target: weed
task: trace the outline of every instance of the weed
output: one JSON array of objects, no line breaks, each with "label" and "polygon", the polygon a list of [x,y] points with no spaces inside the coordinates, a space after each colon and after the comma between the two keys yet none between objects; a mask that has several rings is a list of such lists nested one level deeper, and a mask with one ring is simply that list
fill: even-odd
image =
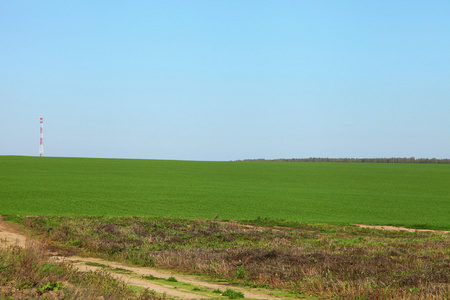
[{"label": "weed", "polygon": [[235,275],[236,278],[239,279],[244,279],[246,276],[246,270],[244,268],[240,267],[240,268],[236,270]]},{"label": "weed", "polygon": [[217,262],[212,262],[209,264],[213,267],[217,267],[221,265]]},{"label": "weed", "polygon": [[231,289],[226,289],[226,291],[222,293],[222,295],[228,297],[229,299],[233,299],[244,298],[244,294],[241,292],[237,292]]},{"label": "weed", "polygon": [[45,291],[60,290],[62,289],[62,285],[61,282],[52,282],[54,283],[49,282],[48,283],[44,285],[40,288],[38,289],[41,291]]},{"label": "weed", "polygon": [[167,281],[172,282],[178,282],[178,281],[175,277],[171,276],[172,277],[167,278]]}]

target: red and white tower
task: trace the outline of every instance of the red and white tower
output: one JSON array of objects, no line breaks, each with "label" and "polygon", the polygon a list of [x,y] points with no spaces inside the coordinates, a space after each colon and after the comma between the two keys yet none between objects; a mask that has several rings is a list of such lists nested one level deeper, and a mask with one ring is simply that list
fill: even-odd
[{"label": "red and white tower", "polygon": [[40,140],[39,155],[41,158],[44,154],[43,141],[43,117],[40,117]]}]

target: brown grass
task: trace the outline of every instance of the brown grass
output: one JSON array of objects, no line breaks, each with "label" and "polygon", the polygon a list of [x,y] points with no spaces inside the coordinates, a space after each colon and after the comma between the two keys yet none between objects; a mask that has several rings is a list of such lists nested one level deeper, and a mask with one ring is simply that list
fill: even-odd
[{"label": "brown grass", "polygon": [[31,228],[62,249],[73,249],[101,257],[132,262],[141,265],[153,265],[188,272],[200,273],[245,285],[281,288],[299,295],[315,295],[321,298],[356,299],[448,299],[450,295],[450,235],[428,232],[392,232],[344,226],[292,224],[288,227],[260,226],[253,224],[223,223],[212,221],[162,218],[76,218],[30,217],[20,220],[26,227]]},{"label": "brown grass", "polygon": [[106,272],[92,272],[80,273],[69,263],[58,263],[49,261],[48,253],[42,245],[28,241],[25,248],[16,246],[0,247],[0,299],[119,299],[164,299],[145,290],[141,295],[137,294],[123,283],[115,279]]}]

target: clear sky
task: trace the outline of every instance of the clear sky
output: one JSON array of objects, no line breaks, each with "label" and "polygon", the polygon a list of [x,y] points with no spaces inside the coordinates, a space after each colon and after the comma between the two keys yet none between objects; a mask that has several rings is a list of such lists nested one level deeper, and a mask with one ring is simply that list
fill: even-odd
[{"label": "clear sky", "polygon": [[96,1],[16,1],[0,1],[0,155],[39,155],[39,117],[44,116],[44,148],[46,156],[100,157],[199,160],[229,160],[253,158],[358,157],[450,157],[450,1],[379,0],[375,1],[302,1],[226,0]]}]

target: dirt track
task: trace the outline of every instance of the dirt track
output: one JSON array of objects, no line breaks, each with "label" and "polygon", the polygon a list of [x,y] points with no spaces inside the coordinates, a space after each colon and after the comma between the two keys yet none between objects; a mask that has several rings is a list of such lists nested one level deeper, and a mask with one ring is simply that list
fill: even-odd
[{"label": "dirt track", "polygon": [[[126,270],[126,274],[114,272],[109,272],[112,276],[131,285],[147,288],[161,294],[165,294],[170,298],[174,297],[184,299],[208,299],[219,298],[219,295],[215,296],[210,293],[217,288],[223,291],[229,288],[243,293],[246,298],[257,299],[265,299],[269,300],[276,299],[286,299],[284,298],[270,295],[270,291],[265,291],[261,289],[249,289],[235,286],[225,283],[214,283],[203,280],[199,276],[183,275],[166,271],[149,268],[139,267],[132,267],[118,263],[94,258],[74,256],[67,257],[56,255],[49,255],[50,259],[58,261],[71,261],[81,272],[103,270],[111,271],[116,270]],[[4,222],[0,215],[0,247],[15,245],[26,248],[28,240],[32,240],[16,224]],[[148,276],[150,275],[162,279],[167,279],[174,276],[181,284],[176,286],[164,283],[163,280],[156,281],[144,279],[142,276]],[[206,292],[194,292],[191,288],[197,287]],[[188,285],[182,286],[183,283]]]},{"label": "dirt track", "polygon": [[442,231],[426,229],[416,229],[401,227],[392,226],[384,225],[372,225],[356,224],[352,224],[354,225],[361,228],[368,228],[382,230],[393,231],[397,231],[416,232],[429,232],[446,233],[450,233],[450,231]]}]

